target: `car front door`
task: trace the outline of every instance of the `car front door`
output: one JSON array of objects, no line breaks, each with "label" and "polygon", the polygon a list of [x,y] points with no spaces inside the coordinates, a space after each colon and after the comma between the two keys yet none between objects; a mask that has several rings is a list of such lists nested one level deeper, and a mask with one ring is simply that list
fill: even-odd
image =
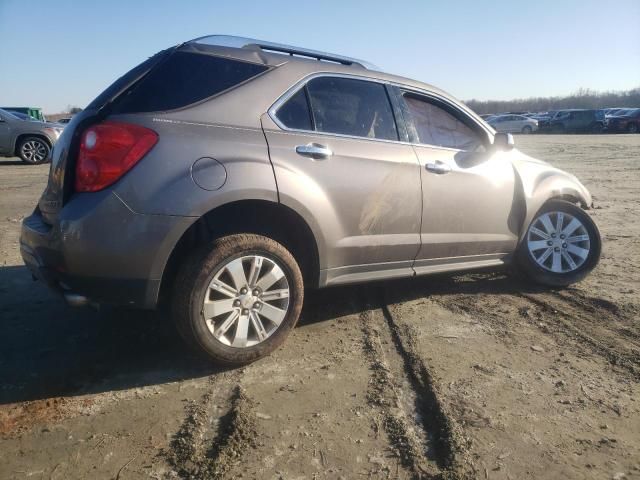
[{"label": "car front door", "polygon": [[508,128],[509,128],[507,120],[507,116],[501,116],[496,118],[493,122],[491,122],[492,127],[498,132],[508,132]]},{"label": "car front door", "polygon": [[527,124],[527,118],[523,116],[515,115],[514,114],[513,119],[514,119],[512,123],[512,130],[510,130],[514,133],[520,133],[525,125]]},{"label": "car front door", "polygon": [[442,98],[419,92],[397,89],[397,97],[402,103],[403,116],[407,122],[408,132],[421,165],[423,204],[421,235],[421,247],[414,266],[418,273],[440,269],[445,264],[469,262],[478,265],[494,261],[514,250],[518,240],[516,186],[514,171],[511,162],[504,158],[504,154],[490,148],[488,134],[478,123],[453,104]]},{"label": "car front door", "polygon": [[320,257],[321,283],[331,284],[376,278],[387,278],[411,275],[413,261],[420,247],[420,230],[422,201],[420,167],[411,145],[400,141],[407,132],[399,132],[386,84],[359,78],[321,74],[292,89],[261,118],[277,182],[280,201],[303,215],[316,235]]}]

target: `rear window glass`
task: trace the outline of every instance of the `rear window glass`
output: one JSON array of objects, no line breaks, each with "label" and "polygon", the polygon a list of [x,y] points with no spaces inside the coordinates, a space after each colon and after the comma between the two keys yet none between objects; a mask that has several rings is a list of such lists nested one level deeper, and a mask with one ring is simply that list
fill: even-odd
[{"label": "rear window glass", "polygon": [[101,107],[113,97],[117,95],[122,90],[126,89],[129,85],[134,83],[137,79],[141,77],[147,72],[156,64],[160,62],[164,57],[170,53],[170,50],[164,50],[149,58],[120,77],[105,90],[86,107],[89,109],[96,108],[96,109]]},{"label": "rear window glass", "polygon": [[301,89],[281,106],[277,112],[277,118],[286,128],[301,130],[313,130],[312,126],[311,115],[307,99],[307,96],[304,88]]},{"label": "rear window glass", "polygon": [[148,112],[171,110],[184,107],[212,96],[239,84],[265,71],[267,66],[197,53],[183,52],[174,52],[170,57],[160,63],[153,69],[129,91],[122,95],[114,106],[114,113]]}]

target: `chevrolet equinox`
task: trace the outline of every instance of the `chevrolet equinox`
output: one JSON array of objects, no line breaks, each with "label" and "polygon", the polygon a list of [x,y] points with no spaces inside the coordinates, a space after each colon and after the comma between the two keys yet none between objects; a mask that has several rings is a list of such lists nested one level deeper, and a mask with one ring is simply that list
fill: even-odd
[{"label": "chevrolet equinox", "polygon": [[268,42],[228,36],[209,36],[190,41],[156,54],[114,82],[69,123],[53,149],[48,184],[33,214],[23,221],[20,252],[35,277],[61,293],[70,304],[114,304],[152,309],[165,302],[183,338],[197,351],[219,362],[238,365],[260,358],[280,345],[299,319],[305,287],[321,287],[510,264],[535,282],[559,288],[579,281],[597,265],[602,245],[597,227],[585,212],[592,204],[589,192],[574,176],[517,151],[509,134],[497,132],[459,101],[433,86],[385,73],[361,60]]}]

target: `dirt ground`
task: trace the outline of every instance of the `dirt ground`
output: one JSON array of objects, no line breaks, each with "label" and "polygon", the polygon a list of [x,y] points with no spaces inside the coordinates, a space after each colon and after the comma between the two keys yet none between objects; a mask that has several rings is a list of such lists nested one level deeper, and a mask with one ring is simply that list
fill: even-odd
[{"label": "dirt ground", "polygon": [[558,291],[538,289],[499,272],[444,276],[309,292],[300,325],[277,353],[245,368],[225,371],[206,365],[189,355],[166,320],[159,314],[113,310],[73,310],[31,278],[18,255],[20,219],[29,214],[45,184],[48,166],[25,166],[10,160],[0,161],[0,478],[179,478],[356,479],[360,478],[599,479],[640,478],[640,135],[556,136],[518,136],[518,148],[576,174],[593,193],[596,207],[591,212],[604,236],[602,262],[590,277],[574,287]]}]

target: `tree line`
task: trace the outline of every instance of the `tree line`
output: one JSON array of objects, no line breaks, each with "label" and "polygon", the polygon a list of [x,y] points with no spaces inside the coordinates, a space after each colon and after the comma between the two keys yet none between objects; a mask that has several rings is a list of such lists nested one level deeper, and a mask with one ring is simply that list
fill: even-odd
[{"label": "tree line", "polygon": [[504,112],[538,112],[574,108],[581,109],[624,108],[640,108],[640,87],[627,91],[619,91],[599,92],[588,89],[580,89],[572,95],[561,97],[542,97],[508,100],[490,100],[484,101],[473,99],[464,102],[478,114],[486,114]]}]

